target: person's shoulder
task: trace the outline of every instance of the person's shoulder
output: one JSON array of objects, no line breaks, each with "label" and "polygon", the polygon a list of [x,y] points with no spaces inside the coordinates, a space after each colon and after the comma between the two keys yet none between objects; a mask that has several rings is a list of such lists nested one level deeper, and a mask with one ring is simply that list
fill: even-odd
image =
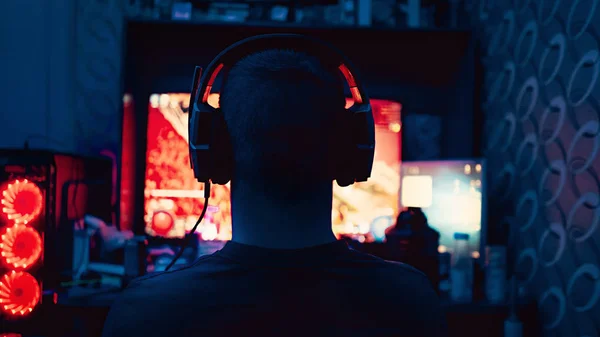
[{"label": "person's shoulder", "polygon": [[[432,283],[426,275],[415,267],[402,262],[390,261],[368,254],[356,251],[353,251],[354,269],[357,271],[363,270],[364,277],[368,280],[372,287],[382,290],[386,294],[386,298],[391,299],[395,297],[401,297],[405,301],[410,301],[411,298],[417,301],[419,297],[426,295],[430,295],[435,293]],[[369,268],[361,268],[367,266]]]},{"label": "person's shoulder", "polygon": [[112,305],[104,327],[103,336],[135,336],[139,335],[154,336],[163,329],[160,318],[180,311],[181,307],[185,307],[199,302],[189,297],[192,293],[196,297],[204,295],[199,290],[203,286],[202,279],[220,264],[213,255],[198,259],[195,263],[185,267],[164,272],[150,273],[132,280]]},{"label": "person's shoulder", "polygon": [[[382,308],[386,308],[385,315],[395,315],[403,318],[406,323],[403,328],[408,336],[446,336],[445,316],[437,295],[431,282],[423,272],[405,263],[390,261],[371,255],[353,250],[353,260],[359,262],[353,266],[355,270],[363,270],[370,288],[377,289],[377,293],[367,298]],[[361,268],[366,266],[370,268]]]},{"label": "person's shoulder", "polygon": [[418,278],[426,277],[426,275],[422,272],[416,268],[408,264],[400,262],[394,261],[385,260],[381,259],[385,269],[391,273],[395,274],[408,275]]},{"label": "person's shoulder", "polygon": [[386,314],[396,314],[403,317],[406,323],[403,328],[406,335],[417,336],[437,337],[447,335],[445,315],[431,281],[423,272],[405,263],[385,260],[368,254],[355,252],[355,258],[376,268],[369,268],[370,278],[375,283],[370,285],[379,291],[380,296],[371,296],[371,300],[375,302],[382,307],[386,308]]},{"label": "person's shoulder", "polygon": [[[421,271],[407,264],[393,261],[384,261],[385,266],[380,273],[380,281],[379,283],[380,289],[388,289],[390,294],[394,294],[406,301],[413,299],[418,302],[424,297],[428,297],[435,296],[435,292],[431,280]],[[393,295],[390,298],[396,297]]]},{"label": "person's shoulder", "polygon": [[[163,289],[167,290],[183,286],[183,284],[192,283],[192,284],[202,280],[203,277],[217,269],[222,265],[222,261],[218,258],[218,254],[212,254],[201,257],[191,264],[181,267],[176,267],[168,271],[162,271],[150,273],[136,278],[131,281],[127,287],[126,294],[132,295],[141,290],[147,290],[149,287],[155,290]],[[165,283],[170,286],[164,287]]]},{"label": "person's shoulder", "polygon": [[379,257],[351,249],[353,259],[360,264],[370,265],[377,271],[381,273],[389,273],[390,275],[397,276],[414,278],[419,279],[426,278],[425,274],[419,270],[410,265],[400,262],[386,260]]}]

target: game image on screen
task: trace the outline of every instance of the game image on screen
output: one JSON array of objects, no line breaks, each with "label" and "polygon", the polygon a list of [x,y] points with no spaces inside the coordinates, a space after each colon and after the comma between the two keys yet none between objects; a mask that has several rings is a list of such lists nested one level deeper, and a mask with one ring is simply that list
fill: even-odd
[{"label": "game image on screen", "polygon": [[[193,227],[203,207],[203,184],[196,181],[190,166],[188,151],[188,117],[189,93],[152,94],[149,101],[148,114],[145,185],[145,218],[147,235],[172,238],[182,237]],[[376,125],[376,139],[375,160],[372,175],[369,181],[342,188],[334,184],[334,194],[332,218],[333,230],[338,237],[343,234],[357,236],[360,241],[383,240],[386,228],[392,225],[398,210],[399,173],[400,159],[400,113],[401,107],[400,103],[384,100],[371,99]],[[231,240],[231,221],[229,185],[211,185],[211,195],[207,212],[198,230],[203,240]],[[213,106],[218,106],[218,94],[212,93],[207,101]],[[348,107],[353,103],[348,99]]]},{"label": "game image on screen", "polygon": [[469,246],[474,256],[478,256],[480,249],[482,221],[484,208],[483,193],[484,162],[480,160],[467,160],[461,161],[403,162],[401,168],[401,203],[403,207],[422,207],[430,226],[440,232],[440,251],[451,251],[454,245],[454,233],[458,232],[469,234]]}]

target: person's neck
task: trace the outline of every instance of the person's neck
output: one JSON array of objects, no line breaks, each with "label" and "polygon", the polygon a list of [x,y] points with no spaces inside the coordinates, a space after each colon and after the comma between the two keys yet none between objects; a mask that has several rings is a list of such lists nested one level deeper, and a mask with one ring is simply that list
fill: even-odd
[{"label": "person's neck", "polygon": [[298,249],[330,243],[336,240],[331,227],[332,186],[325,184],[311,187],[309,191],[303,191],[303,197],[299,197],[294,188],[290,187],[286,196],[269,190],[269,182],[264,185],[250,184],[242,182],[231,182],[232,241],[253,246],[276,249]]}]

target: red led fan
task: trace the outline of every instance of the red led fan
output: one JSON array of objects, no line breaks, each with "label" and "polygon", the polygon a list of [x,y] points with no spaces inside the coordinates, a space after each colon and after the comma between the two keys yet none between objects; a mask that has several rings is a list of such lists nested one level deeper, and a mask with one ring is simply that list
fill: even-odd
[{"label": "red led fan", "polygon": [[23,316],[31,313],[39,301],[41,296],[41,289],[36,279],[30,273],[13,271],[4,275],[0,280],[0,309],[6,313],[17,316]]},{"label": "red led fan", "polygon": [[24,269],[28,268],[37,261],[41,254],[42,250],[42,241],[38,232],[31,228],[21,225],[15,225],[5,229],[1,236],[0,247],[0,257],[4,263],[12,268],[18,269],[20,268]]},{"label": "red led fan", "polygon": [[16,180],[8,185],[2,192],[2,197],[1,204],[3,205],[2,212],[7,216],[9,220],[13,220],[17,224],[26,224],[36,218],[41,213],[43,205],[43,198],[41,190],[33,183],[25,179],[26,180]]},{"label": "red led fan", "polygon": [[158,211],[153,214],[152,218],[151,227],[157,235],[161,236],[165,236],[170,232],[174,225],[174,221],[172,216],[168,212],[162,211]]}]

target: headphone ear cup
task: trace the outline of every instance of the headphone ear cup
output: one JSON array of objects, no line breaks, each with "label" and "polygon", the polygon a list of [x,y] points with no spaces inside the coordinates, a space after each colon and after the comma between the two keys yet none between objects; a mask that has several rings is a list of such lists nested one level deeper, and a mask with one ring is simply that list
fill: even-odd
[{"label": "headphone ear cup", "polygon": [[334,134],[334,142],[335,146],[332,150],[335,154],[333,176],[339,186],[343,187],[351,185],[355,182],[355,168],[353,155],[355,146],[354,133],[352,119],[352,112],[347,109],[343,109],[337,113],[337,124],[335,128],[337,130]]},{"label": "headphone ear cup", "polygon": [[232,179],[234,166],[233,149],[231,139],[224,116],[220,108],[216,108],[212,119],[211,132],[211,179],[213,183],[223,185],[228,183]]},{"label": "headphone ear cup", "polygon": [[211,141],[210,137],[214,108],[200,104],[193,104],[190,108],[188,124],[189,146],[189,151],[190,163],[193,170],[195,178],[200,182],[208,181],[212,178],[210,165],[211,159]]}]

